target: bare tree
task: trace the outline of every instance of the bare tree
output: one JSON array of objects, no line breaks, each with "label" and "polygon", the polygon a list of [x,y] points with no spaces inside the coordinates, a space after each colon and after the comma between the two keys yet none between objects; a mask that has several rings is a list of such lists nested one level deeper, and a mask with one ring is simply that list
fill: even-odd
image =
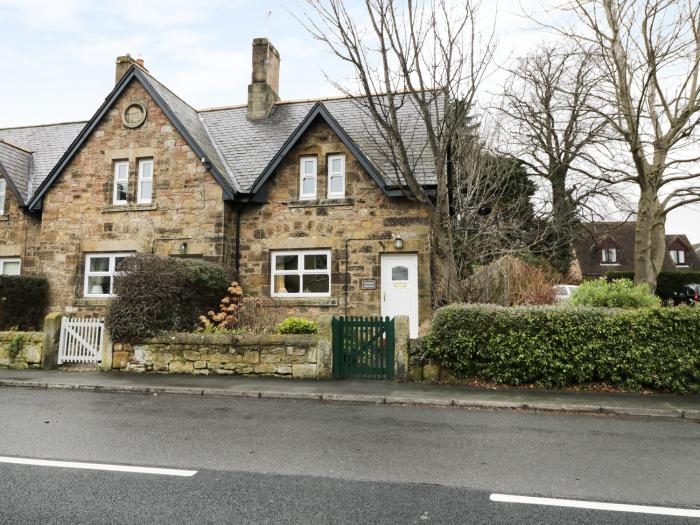
[{"label": "bare tree", "polygon": [[[477,29],[477,3],[472,0],[453,2],[449,0],[409,0],[404,3],[391,0],[365,0],[363,12],[350,11],[342,0],[306,0],[309,10],[303,23],[315,38],[325,43],[334,54],[352,67],[357,83],[356,89],[332,80],[337,88],[355,100],[373,120],[386,145],[381,151],[388,159],[406,194],[426,206],[430,211],[434,253],[436,302],[449,302],[459,297],[459,281],[457,277],[454,252],[448,171],[451,142],[463,125],[465,115],[471,112],[477,89],[486,72],[493,54],[493,41],[490,36],[482,41]],[[424,185],[417,167],[421,161],[411,153],[416,130],[406,129],[401,114],[403,108],[410,104],[415,107],[425,128],[425,149],[437,181],[435,196]]]},{"label": "bare tree", "polygon": [[[609,183],[633,183],[639,194],[637,209],[635,243],[635,277],[637,282],[646,283],[654,290],[665,256],[665,223],[669,211],[700,201],[700,176],[698,146],[698,123],[700,119],[700,3],[695,0],[570,0],[566,7],[579,23],[568,28],[555,28],[578,44],[580,50],[592,50],[598,57],[601,69],[601,79],[596,88],[597,110],[615,134],[610,138],[620,141],[631,161],[629,168],[612,164],[597,179]],[[620,152],[612,141],[605,146],[610,158],[616,162]]]},{"label": "bare tree", "polygon": [[542,179],[548,187],[551,204],[551,224],[557,245],[553,261],[560,272],[565,273],[569,271],[572,251],[571,246],[576,234],[575,222],[593,198],[610,193],[608,184],[586,177],[595,161],[591,154],[596,150],[593,146],[605,139],[603,132],[607,123],[593,107],[598,102],[594,94],[598,73],[594,57],[591,53],[555,42],[541,45],[533,52],[518,60],[512,69],[504,86],[502,105],[498,110],[505,118],[500,120],[502,142],[498,147],[527,166],[530,173]]}]

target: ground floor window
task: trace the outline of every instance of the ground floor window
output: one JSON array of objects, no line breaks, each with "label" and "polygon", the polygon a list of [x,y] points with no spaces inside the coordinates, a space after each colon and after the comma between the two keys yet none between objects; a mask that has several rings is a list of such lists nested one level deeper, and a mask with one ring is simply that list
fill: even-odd
[{"label": "ground floor window", "polygon": [[0,275],[20,275],[21,264],[21,260],[18,258],[0,258]]},{"label": "ground floor window", "polygon": [[134,254],[130,253],[95,253],[86,255],[85,270],[84,297],[109,297],[114,295],[114,277],[116,274],[120,263],[127,257]]},{"label": "ground floor window", "polygon": [[272,270],[272,297],[293,297],[330,296],[331,270],[331,255],[330,250],[306,250],[302,251],[280,251],[272,252],[271,266]]}]

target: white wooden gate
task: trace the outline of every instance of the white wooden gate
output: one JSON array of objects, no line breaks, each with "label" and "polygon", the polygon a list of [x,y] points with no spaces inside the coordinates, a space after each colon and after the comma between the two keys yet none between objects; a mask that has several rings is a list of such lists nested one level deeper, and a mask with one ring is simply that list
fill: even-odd
[{"label": "white wooden gate", "polygon": [[58,364],[65,363],[97,363],[101,362],[101,358],[104,329],[104,319],[72,318],[63,317],[61,323],[61,327],[58,358]]}]

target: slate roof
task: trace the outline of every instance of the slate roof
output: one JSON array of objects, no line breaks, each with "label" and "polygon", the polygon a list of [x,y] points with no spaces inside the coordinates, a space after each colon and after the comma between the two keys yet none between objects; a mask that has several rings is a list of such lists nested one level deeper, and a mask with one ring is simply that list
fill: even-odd
[{"label": "slate roof", "polygon": [[[576,257],[583,276],[592,277],[599,277],[610,271],[634,271],[634,243],[636,222],[605,222],[587,223],[582,225],[582,231],[575,244]],[[689,240],[685,234],[666,234],[666,240],[667,250],[662,270],[683,270],[700,271],[700,259]],[[679,242],[686,250],[686,258],[688,265],[676,267],[671,258],[668,250],[674,242]],[[610,243],[617,248],[618,265],[601,264],[601,243]]]},{"label": "slate roof", "polygon": [[[0,129],[0,139],[25,150],[31,151],[31,166],[28,174],[18,175],[9,174],[12,181],[26,203],[50,172],[84,126],[85,122],[68,123],[5,129]],[[5,167],[9,172],[9,167]]]},{"label": "slate roof", "polygon": [[[237,194],[249,194],[255,184],[283,149],[310,117],[325,118],[340,127],[342,138],[362,157],[361,161],[385,190],[402,184],[388,153],[388,143],[361,103],[349,98],[322,99],[318,101],[277,102],[267,119],[253,122],[247,119],[245,106],[197,111],[143,69],[132,65],[90,121],[0,130],[0,138],[32,152],[29,176],[18,167],[17,186],[25,203],[32,209],[40,208],[43,195],[100,121],[119,95],[132,80],[138,79],[172,121],[194,150],[211,164],[211,170],[230,198]],[[426,129],[412,100],[406,95],[403,101],[399,100],[399,120],[418,181],[427,186],[436,184],[432,160],[427,144]],[[374,100],[381,105],[384,98],[379,96]]]}]

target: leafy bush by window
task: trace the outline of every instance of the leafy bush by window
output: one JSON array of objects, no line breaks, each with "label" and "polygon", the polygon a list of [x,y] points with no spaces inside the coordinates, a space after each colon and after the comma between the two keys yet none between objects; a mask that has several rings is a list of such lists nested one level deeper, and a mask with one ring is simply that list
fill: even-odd
[{"label": "leafy bush by window", "polygon": [[120,264],[114,283],[114,289],[117,295],[109,304],[106,320],[114,342],[131,342],[169,331],[189,331],[196,328],[199,314],[212,308],[226,292],[229,282],[228,277],[224,269],[217,265],[196,259],[180,259],[147,254],[140,254],[127,258]]},{"label": "leafy bush by window", "polygon": [[48,305],[48,299],[49,287],[48,282],[44,277],[28,276],[6,276],[0,275],[0,330],[15,328],[19,330],[41,330]]},{"label": "leafy bush by window", "polygon": [[282,334],[313,334],[317,333],[317,323],[306,319],[295,317],[291,317],[286,319],[277,325],[277,331]]},{"label": "leafy bush by window", "polygon": [[632,280],[622,279],[609,282],[604,279],[584,281],[572,294],[570,301],[571,305],[616,308],[634,308],[660,306],[660,299],[650,292],[646,285],[635,285]]},{"label": "leafy bush by window", "polygon": [[700,393],[700,310],[696,308],[645,308],[624,310],[586,307],[523,307],[507,308],[495,306],[455,304],[436,310],[431,330],[424,340],[428,348],[426,357],[439,362],[460,375],[510,385],[531,384],[547,388],[598,382],[633,389],[651,388],[674,393]]}]

